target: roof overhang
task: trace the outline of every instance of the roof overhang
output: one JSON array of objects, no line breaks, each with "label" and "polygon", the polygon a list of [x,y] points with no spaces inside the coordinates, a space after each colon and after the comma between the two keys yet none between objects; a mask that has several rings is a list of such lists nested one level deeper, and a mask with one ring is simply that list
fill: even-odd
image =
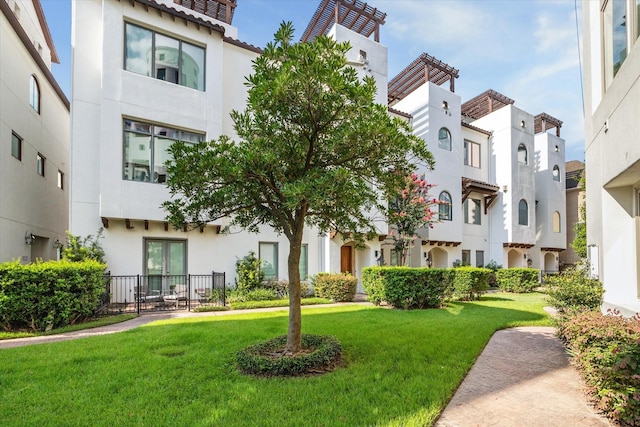
[{"label": "roof overhang", "polygon": [[468,178],[462,176],[462,202],[464,203],[471,193],[478,193],[484,195],[484,213],[487,214],[489,208],[493,203],[497,197],[499,190],[499,186]]},{"label": "roof overhang", "polygon": [[445,63],[426,53],[423,53],[397,75],[388,82],[388,100],[389,104],[396,102],[403,99],[418,88],[427,82],[431,82],[439,86],[449,81],[451,93],[455,91],[455,80],[459,75],[459,70]]}]

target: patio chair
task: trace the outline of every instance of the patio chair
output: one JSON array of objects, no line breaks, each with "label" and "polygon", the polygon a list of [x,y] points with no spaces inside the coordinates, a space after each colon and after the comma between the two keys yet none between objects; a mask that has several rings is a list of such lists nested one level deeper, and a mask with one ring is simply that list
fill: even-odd
[{"label": "patio chair", "polygon": [[185,305],[188,298],[188,292],[187,285],[183,284],[178,284],[172,289],[168,295],[163,295],[163,301],[167,304],[175,304],[175,307],[178,308],[180,301],[185,301]]}]

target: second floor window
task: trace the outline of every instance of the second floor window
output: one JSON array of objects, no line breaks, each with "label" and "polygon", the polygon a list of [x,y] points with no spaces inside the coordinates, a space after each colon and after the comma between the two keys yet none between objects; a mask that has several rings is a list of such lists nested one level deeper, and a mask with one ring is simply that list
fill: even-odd
[{"label": "second floor window", "polygon": [[148,29],[129,23],[125,23],[125,49],[124,68],[129,71],[167,81],[184,86],[203,91],[205,90],[205,49],[190,43],[164,35]]},{"label": "second floor window", "polygon": [[528,164],[528,154],[526,146],[523,144],[519,144],[517,154],[518,162],[524,164]]},{"label": "second floor window", "polygon": [[470,166],[477,168],[480,168],[480,144],[471,141],[465,140],[464,143],[464,164]]},{"label": "second floor window", "polygon": [[525,225],[525,226],[529,225],[528,218],[528,206],[527,202],[523,199],[522,198],[519,202],[518,217],[518,224],[521,225]]},{"label": "second floor window", "polygon": [[452,214],[451,197],[449,193],[444,191],[439,194],[439,201],[442,203],[438,205],[439,211],[439,220],[443,220],[452,221]]},{"label": "second floor window", "polygon": [[464,211],[464,222],[467,224],[472,224],[481,225],[481,200],[477,199],[467,198],[464,203],[463,209]]},{"label": "second floor window", "polygon": [[438,138],[438,142],[439,148],[441,148],[450,151],[452,150],[452,144],[451,135],[448,129],[443,127],[439,131]]}]

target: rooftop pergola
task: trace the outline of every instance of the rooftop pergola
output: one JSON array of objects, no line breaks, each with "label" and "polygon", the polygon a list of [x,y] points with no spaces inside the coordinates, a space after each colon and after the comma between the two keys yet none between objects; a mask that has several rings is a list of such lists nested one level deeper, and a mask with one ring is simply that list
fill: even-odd
[{"label": "rooftop pergola", "polygon": [[462,115],[467,116],[473,119],[478,119],[508,105],[512,105],[515,101],[491,89],[490,89],[462,104],[461,109]]},{"label": "rooftop pergola", "polygon": [[449,81],[451,93],[455,91],[455,80],[459,75],[459,70],[445,63],[426,53],[423,53],[388,83],[388,100],[389,104],[396,102],[404,98],[419,87],[428,82],[431,82],[439,86]]},{"label": "rooftop pergola", "polygon": [[173,0],[174,4],[180,5],[184,7],[226,23],[231,24],[237,0]]},{"label": "rooftop pergola", "polygon": [[373,34],[375,42],[379,42],[380,32],[380,26],[384,24],[386,15],[378,10],[359,0],[323,0],[318,7],[304,33],[301,39],[302,42],[310,41],[319,35],[326,34],[334,23],[341,25],[368,38]]},{"label": "rooftop pergola", "polygon": [[550,129],[556,128],[556,136],[560,137],[560,129],[563,123],[563,122],[545,113],[542,113],[535,116],[534,121],[534,130],[535,134],[545,132]]}]

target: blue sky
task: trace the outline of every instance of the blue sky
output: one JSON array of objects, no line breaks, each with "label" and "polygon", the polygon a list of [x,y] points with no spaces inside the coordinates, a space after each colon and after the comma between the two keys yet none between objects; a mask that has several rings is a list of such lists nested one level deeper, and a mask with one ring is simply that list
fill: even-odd
[{"label": "blue sky", "polygon": [[[533,114],[545,112],[564,122],[560,133],[567,145],[566,160],[584,160],[583,114],[576,21],[576,7],[579,29],[581,25],[580,2],[575,0],[370,0],[366,2],[387,14],[385,25],[381,28],[381,43],[389,47],[389,79],[393,77],[424,51],[461,71],[456,83],[456,93],[461,96],[463,102],[489,89],[493,89],[515,100],[515,105]],[[240,40],[262,47],[271,40],[281,21],[292,21],[299,38],[321,0],[238,0],[233,23],[238,28]],[[71,33],[71,0],[41,0],[61,63],[53,66],[53,72],[66,94],[70,95]]]}]

